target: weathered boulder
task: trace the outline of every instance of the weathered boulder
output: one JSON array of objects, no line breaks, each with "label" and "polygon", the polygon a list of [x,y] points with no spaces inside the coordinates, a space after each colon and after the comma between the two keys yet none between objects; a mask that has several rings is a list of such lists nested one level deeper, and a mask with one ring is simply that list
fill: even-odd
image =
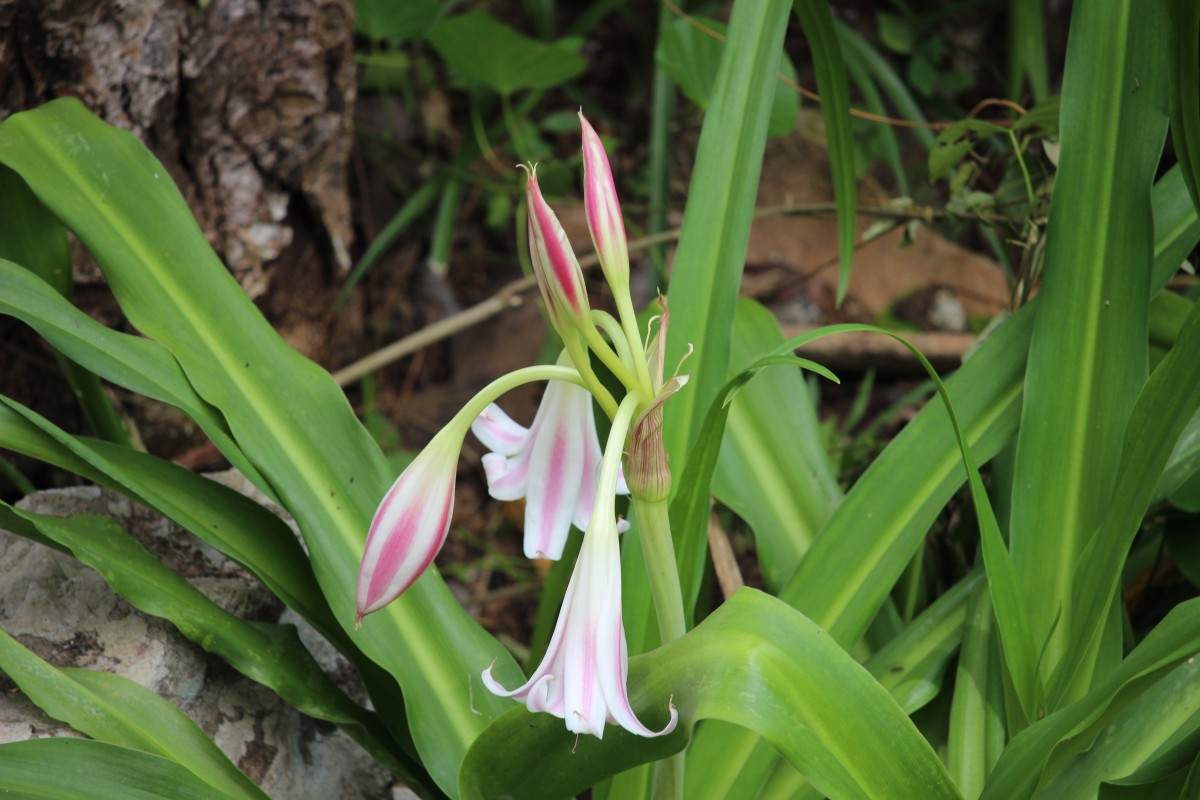
[{"label": "weathered boulder", "polygon": [[[130,678],[179,706],[253,779],[273,798],[393,798],[393,778],[335,726],[303,715],[266,688],[246,678],[187,640],[168,622],[140,613],[114,592],[97,572],[66,555],[0,530],[0,627],[42,658],[57,666],[106,670]],[[21,508],[53,515],[97,514],[110,516],[213,600],[240,617],[297,623],[307,641],[317,637],[250,575],[219,553],[155,513],[113,492],[93,486],[39,492],[20,502]],[[72,729],[46,716],[0,672],[0,743],[50,736],[79,736]],[[314,655],[335,677],[353,673],[332,648],[314,649]],[[362,687],[347,687],[357,696]]]}]

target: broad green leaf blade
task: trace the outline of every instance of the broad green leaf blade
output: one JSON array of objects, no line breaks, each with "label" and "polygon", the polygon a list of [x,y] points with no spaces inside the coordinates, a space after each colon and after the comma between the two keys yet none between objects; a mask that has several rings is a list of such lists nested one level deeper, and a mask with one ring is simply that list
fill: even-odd
[{"label": "broad green leaf blade", "polygon": [[34,703],[49,715],[96,739],[163,757],[182,766],[215,789],[229,796],[260,800],[267,796],[227,758],[194,722],[173,705],[142,686],[122,677],[107,673],[97,673],[80,676],[80,670],[61,670],[45,662],[0,629],[0,667]]},{"label": "broad green leaf blade", "polygon": [[671,322],[666,361],[674,365],[692,345],[696,352],[686,364],[692,375],[689,385],[667,404],[664,411],[664,442],[674,476],[684,474],[687,452],[699,431],[703,416],[725,380],[728,368],[730,336],[758,185],[774,83],[790,4],[782,0],[734,4],[721,65],[701,134],[673,274],[670,294]]},{"label": "broad green leaf blade", "polygon": [[1183,178],[1196,208],[1200,209],[1200,5],[1190,0],[1168,0],[1166,6],[1169,17],[1169,62],[1168,66],[1170,122],[1172,138]]},{"label": "broad green leaf blade", "polygon": [[1146,383],[1131,413],[1110,502],[1097,504],[1105,511],[1075,567],[1072,595],[1079,604],[1079,612],[1069,620],[1076,623],[1066,630],[1067,650],[1058,670],[1053,674],[1052,699],[1064,695],[1084,665],[1081,658],[1099,635],[1109,597],[1116,591],[1128,552],[1179,436],[1200,409],[1200,306],[1193,306],[1170,351]]},{"label": "broad green leaf blade", "polygon": [[1121,710],[1099,733],[1093,746],[1071,759],[1047,784],[1039,796],[1051,800],[1096,797],[1102,783],[1142,784],[1157,780],[1190,763],[1195,743],[1195,734],[1200,724],[1200,661],[1189,659],[1156,682],[1138,699]]},{"label": "broad green leaf blade", "polygon": [[401,4],[384,0],[356,0],[354,26],[356,32],[366,37],[396,44],[421,36],[443,11],[437,0],[407,0]]},{"label": "broad green leaf blade", "polygon": [[[848,649],[863,635],[942,506],[962,483],[961,457],[942,410],[933,403],[908,424],[852,488],[781,595],[828,630]],[[946,384],[976,457],[984,462],[1004,445],[1016,428],[1027,347],[1039,303],[1036,298],[981,344],[975,354]],[[1177,167],[1157,182],[1152,195],[1156,233],[1153,289],[1160,290],[1200,239],[1200,219],[1190,201]],[[726,743],[731,753],[746,747],[739,741]]]},{"label": "broad green leaf blade", "polygon": [[475,10],[442,19],[427,30],[426,38],[447,63],[456,76],[487,87],[499,93],[508,94],[521,89],[548,89],[562,84],[584,71],[586,64],[578,52],[581,40],[548,43],[530,38],[495,19],[485,11]]},{"label": "broad green leaf blade", "polygon": [[36,330],[59,352],[96,375],[136,393],[168,404],[182,411],[199,426],[231,463],[268,495],[272,496],[270,486],[236,445],[221,414],[197,394],[170,353],[156,342],[109,329],[76,308],[35,275],[17,264],[0,258],[0,312],[21,320]]},{"label": "broad green leaf blade", "polygon": [[[891,695],[904,712],[910,715],[933,699],[939,691],[947,667],[963,640],[968,601],[974,592],[987,589],[982,571],[976,571],[959,582],[926,609],[883,648],[869,658],[864,666]],[[711,720],[699,726],[688,750],[687,773],[688,800],[721,800],[758,784],[774,769],[768,783],[792,790],[783,796],[795,797],[798,790],[791,775],[796,771],[785,761],[780,761],[774,748],[750,730],[725,723],[712,724]],[[764,761],[777,763],[769,769]],[[812,786],[806,786],[804,791],[812,793]]]},{"label": "broad green leaf blade", "polygon": [[[322,590],[340,624],[351,633],[355,614],[354,588],[365,535],[373,510],[393,478],[381,453],[354,416],[342,392],[329,375],[285,344],[217,259],[163,167],[130,135],[105,125],[75,101],[66,98],[0,122],[0,161],[17,170],[40,198],[77,234],[99,263],[130,322],[168,348],[200,395],[224,414],[238,444],[266,478],[300,525]],[[393,674],[403,689],[413,736],[422,759],[444,791],[453,792],[458,765],[470,742],[505,703],[484,690],[478,675],[494,659],[501,682],[519,681],[519,671],[509,654],[468,616],[432,569],[397,602],[370,617],[352,637],[365,654]],[[109,182],[120,175],[120,187]]]},{"label": "broad green leaf blade", "polygon": [[[715,497],[748,522],[755,534],[759,562],[768,591],[777,591],[791,575],[816,534],[842,497],[823,446],[815,407],[801,372],[783,369],[766,370],[740,392],[729,407],[725,435],[711,485]],[[731,378],[783,342],[783,335],[770,311],[751,300],[741,300],[737,307],[731,353]]]},{"label": "broad green leaf blade", "polygon": [[839,305],[844,298],[848,286],[856,236],[856,191],[853,141],[851,136],[849,90],[839,39],[827,0],[795,0],[794,7],[813,55],[813,64],[821,105],[829,151],[838,222],[840,262],[837,299]]},{"label": "broad green leaf blade", "polygon": [[797,348],[808,342],[839,332],[862,331],[884,334],[904,345],[918,360],[934,383],[948,417],[965,471],[981,535],[981,546],[1000,635],[1014,689],[1027,717],[1031,714],[1038,696],[1038,688],[1035,673],[1036,653],[1029,630],[1024,600],[1020,594],[1011,559],[1003,541],[989,498],[984,488],[973,456],[946,388],[932,366],[920,351],[899,335],[870,325],[844,324],[829,326],[806,333],[785,343],[779,350],[785,351]]},{"label": "broad green leaf blade", "polygon": [[755,729],[781,751],[817,788],[833,797],[892,797],[955,798],[960,797],[931,747],[883,687],[816,625],[770,596],[743,588],[684,638],[631,662],[629,681],[633,705],[651,726],[665,717],[667,702],[672,698],[682,717],[677,732],[661,739],[641,739],[610,727],[603,741],[576,737],[566,731],[560,719],[516,709],[494,722],[469,751],[460,782],[463,798],[568,796],[613,772],[677,751],[686,744],[687,731],[698,719],[718,719]]},{"label": "broad green leaf blade", "polygon": [[35,526],[39,532],[100,573],[114,590],[140,611],[168,620],[193,643],[220,657],[245,676],[269,688],[306,715],[336,724],[367,749],[375,760],[411,782],[421,783],[420,768],[405,762],[378,716],[352,702],[327,676],[303,644],[293,626],[244,621],[221,607],[160,561],[110,517],[81,516],[61,518],[38,514],[0,504],[0,525],[15,516]]},{"label": "broad green leaf blade", "polygon": [[[931,402],[902,430],[851,489],[819,535],[780,597],[826,628],[847,649],[861,637],[949,497],[965,481],[962,456],[943,404]],[[977,461],[986,462],[1015,432],[1026,346],[1034,317],[1031,309],[1017,314],[982,343],[979,349],[945,385],[967,441]]]},{"label": "broad green leaf blade", "polygon": [[[1036,643],[1049,640],[1042,658],[1044,679],[1067,654],[1068,631],[1078,628],[1077,614],[1087,610],[1072,593],[1071,578],[1079,557],[1106,510],[1097,498],[1109,497],[1114,489],[1123,431],[1148,370],[1146,346],[1154,239],[1150,192],[1165,136],[1165,81],[1137,81],[1141,75],[1161,75],[1165,67],[1166,33],[1161,15],[1129,0],[1114,3],[1082,2],[1074,6],[1063,86],[1060,135],[1061,153],[1047,229],[1045,266],[1038,318],[1031,343],[1018,443],[1010,535],[1013,560],[1031,616],[1031,627]],[[1090,681],[1090,667],[1080,671],[1073,696]]]},{"label": "broad green leaf blade", "polygon": [[87,739],[51,738],[0,744],[0,794],[13,800],[211,800],[240,796],[220,792],[174,761],[134,749]]},{"label": "broad green leaf blade", "polygon": [[1036,722],[1013,738],[990,775],[981,800],[1021,800],[1032,797],[1048,766],[1060,765],[1092,741],[1098,728],[1139,697],[1169,670],[1200,652],[1200,600],[1190,600],[1176,606],[1121,663],[1116,669],[1101,677],[1084,697]]}]

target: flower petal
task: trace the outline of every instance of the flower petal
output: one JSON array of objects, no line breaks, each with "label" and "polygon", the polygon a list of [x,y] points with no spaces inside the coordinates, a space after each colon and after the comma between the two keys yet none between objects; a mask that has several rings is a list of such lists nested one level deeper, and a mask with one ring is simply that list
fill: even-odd
[{"label": "flower petal", "polygon": [[542,662],[527,682],[517,689],[507,690],[493,678],[490,666],[482,675],[485,686],[496,695],[512,697],[525,703],[530,711],[545,711],[563,719],[569,731],[603,737],[605,722],[613,722],[638,735],[657,736],[672,732],[678,721],[678,712],[672,706],[670,720],[662,730],[655,731],[640,723],[629,704],[626,687],[628,656],[621,617],[620,556],[615,531],[608,517],[600,516],[602,521],[585,534],[584,544],[572,574],[552,637]]},{"label": "flower petal", "polygon": [[539,432],[530,442],[529,476],[527,483],[524,550],[527,557],[557,559],[562,555],[575,511],[586,465],[587,443],[582,417],[590,417],[590,396],[584,389],[568,384],[554,383],[548,388],[538,412]]},{"label": "flower petal", "polygon": [[529,439],[530,430],[512,420],[497,404],[493,403],[488,405],[471,426],[471,430],[484,446],[494,453],[509,456],[517,454]]}]

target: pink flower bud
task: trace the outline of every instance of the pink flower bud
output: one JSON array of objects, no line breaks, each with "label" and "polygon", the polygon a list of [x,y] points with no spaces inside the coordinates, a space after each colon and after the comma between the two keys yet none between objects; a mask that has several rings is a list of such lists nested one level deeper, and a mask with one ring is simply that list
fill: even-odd
[{"label": "pink flower bud", "polygon": [[590,311],[582,271],[559,221],[540,193],[535,167],[529,169],[526,185],[529,243],[532,264],[542,296],[552,323],[561,334],[577,325],[590,324]]},{"label": "pink flower bud", "polygon": [[446,540],[453,506],[458,452],[457,442],[450,441],[448,446],[435,438],[401,474],[381,501],[372,521],[357,581],[357,621],[394,600],[410,586],[432,562]]},{"label": "pink flower bud", "polygon": [[593,128],[580,111],[579,116],[582,129],[584,168],[585,209],[589,228],[604,274],[610,285],[617,291],[629,284],[629,260],[625,228],[610,166],[602,141]]}]

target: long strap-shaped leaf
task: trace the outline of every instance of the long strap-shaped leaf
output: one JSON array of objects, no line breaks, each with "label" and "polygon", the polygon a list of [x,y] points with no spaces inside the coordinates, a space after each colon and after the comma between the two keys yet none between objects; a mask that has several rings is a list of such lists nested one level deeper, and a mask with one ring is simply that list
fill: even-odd
[{"label": "long strap-shaped leaf", "polygon": [[821,102],[821,107],[830,154],[830,161],[837,213],[840,267],[836,297],[839,305],[844,298],[848,286],[856,236],[856,176],[853,141],[851,136],[849,88],[838,35],[827,0],[795,0],[794,7],[813,55],[813,65]]},{"label": "long strap-shaped leaf", "polygon": [[[1125,425],[1148,371],[1146,347],[1154,236],[1150,192],[1165,135],[1165,28],[1160,10],[1129,0],[1105,2],[1085,0],[1074,5],[1066,62],[1061,111],[1061,156],[1048,223],[1043,286],[1027,371],[1015,470],[1010,537],[1014,563],[1032,615],[1031,627],[1037,643],[1048,641],[1042,657],[1043,677],[1066,656],[1067,631],[1077,627],[1074,616],[1084,610],[1072,594],[1072,569],[1106,510],[1099,500],[1112,495]],[[1091,668],[1082,670],[1080,687],[1086,687]]]},{"label": "long strap-shaped leaf", "polygon": [[671,697],[681,716],[678,732],[661,739],[647,740],[610,728],[602,741],[570,735],[559,719],[516,709],[496,721],[476,742],[464,763],[461,790],[463,798],[519,797],[550,798],[569,796],[606,775],[680,750],[686,743],[686,731],[698,719],[719,719],[745,726],[764,736],[822,791],[837,798],[955,798],[959,796],[936,754],[884,688],[819,627],[770,596],[744,588],[684,638],[633,661],[630,668],[631,701],[650,725],[663,715]]},{"label": "long strap-shaped leaf", "polygon": [[[864,633],[941,508],[962,483],[961,458],[943,407],[930,403],[897,436],[856,483],[826,525],[780,597],[826,628],[845,647],[850,648]],[[988,460],[1015,433],[1028,343],[1039,301],[1033,301],[983,343],[967,363],[945,383],[974,453],[981,463]],[[1152,191],[1156,237],[1152,289],[1160,290],[1200,239],[1200,219],[1190,200],[1178,167],[1164,175]],[[738,731],[724,738],[725,764],[732,775],[741,772],[740,754],[754,752],[752,731]]]},{"label": "long strap-shaped leaf", "polygon": [[664,414],[664,439],[673,472],[681,474],[688,450],[707,408],[726,379],[730,334],[754,207],[778,65],[790,4],[785,0],[752,0],[734,4],[722,59],[701,134],[679,244],[674,263],[670,295],[671,317],[667,361],[674,365],[692,344],[696,353],[688,362],[692,377],[687,388],[671,400]]},{"label": "long strap-shaped leaf", "polygon": [[[75,100],[63,99],[0,122],[0,160],[19,173],[41,199],[77,234],[98,262],[131,323],[169,349],[197,391],[224,414],[239,446],[253,461],[300,524],[321,586],[340,624],[351,630],[355,614],[354,585],[369,519],[392,477],[380,452],[355,417],[342,392],[326,372],[285,345],[213,253],[166,170],[132,136],[103,124]],[[501,681],[519,681],[519,671],[509,654],[469,618],[437,574],[430,571],[397,602],[368,619],[354,637],[366,654],[394,674],[404,690],[413,736],[422,758],[443,790],[453,793],[458,765],[470,741],[507,703],[483,690],[478,673],[495,659]]]},{"label": "long strap-shaped leaf", "polygon": [[266,797],[250,779],[240,772],[195,723],[176,707],[144,687],[118,675],[90,670],[61,670],[44,661],[0,629],[0,668],[47,714],[96,739],[160,756],[181,765],[215,790],[228,796],[260,800]]},{"label": "long strap-shaped leaf", "polygon": [[1143,680],[1195,656],[1200,650],[1200,600],[1190,600],[1175,607],[1133,651],[1110,673],[1101,677],[1085,696],[1025,729],[1012,739],[989,776],[981,800],[1021,800],[1032,796],[1049,762],[1062,763],[1063,757],[1087,745],[1092,739],[1084,733],[1099,720],[1103,721],[1138,698],[1153,684],[1153,680]]},{"label": "long strap-shaped leaf", "polygon": [[270,495],[271,487],[236,445],[221,414],[198,395],[171,354],[157,342],[109,329],[73,306],[47,283],[22,265],[0,258],[0,312],[21,320],[33,328],[61,354],[95,375],[138,394],[166,403],[180,410],[196,423],[221,451],[245,476]]},{"label": "long strap-shaped leaf", "polygon": [[0,793],[16,800],[217,800],[231,796],[204,782],[177,762],[138,750],[88,739],[52,738],[9,743],[0,747]]},{"label": "long strap-shaped leaf", "polygon": [[1183,175],[1194,204],[1200,210],[1200,5],[1190,0],[1169,0],[1166,4],[1170,19],[1169,61],[1170,121],[1172,138]]},{"label": "long strap-shaped leaf", "polygon": [[1083,662],[1082,655],[1089,651],[1092,640],[1099,635],[1107,601],[1117,589],[1128,552],[1177,440],[1184,429],[1200,408],[1200,304],[1193,307],[1177,337],[1175,344],[1147,382],[1134,407],[1124,438],[1124,447],[1111,500],[1100,505],[1107,510],[1074,571],[1073,595],[1080,604],[1080,613],[1072,617],[1077,623],[1066,631],[1069,646],[1052,683],[1052,698],[1064,694]]},{"label": "long strap-shaped leaf", "polygon": [[339,642],[334,634],[341,632],[321,597],[312,595],[319,590],[299,543],[285,523],[266,509],[229,488],[150,455],[104,441],[71,436],[35,412],[6,397],[0,396],[0,447],[49,463],[121,492],[149,506],[215,548],[260,579],[267,588],[345,650],[353,651],[346,638]]}]

